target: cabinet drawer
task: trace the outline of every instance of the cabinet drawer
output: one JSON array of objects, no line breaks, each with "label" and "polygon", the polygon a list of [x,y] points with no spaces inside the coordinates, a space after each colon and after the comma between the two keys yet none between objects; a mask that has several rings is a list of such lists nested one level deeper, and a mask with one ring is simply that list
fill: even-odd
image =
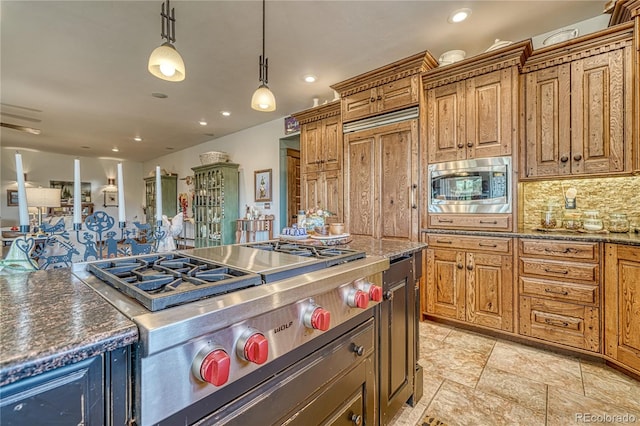
[{"label": "cabinet drawer", "polygon": [[484,238],[446,234],[439,235],[428,235],[427,240],[428,247],[437,247],[470,250],[484,251],[504,253],[511,253],[511,238]]},{"label": "cabinet drawer", "polygon": [[520,334],[591,351],[599,352],[600,346],[599,315],[599,309],[594,307],[524,296],[520,296]]},{"label": "cabinet drawer", "polygon": [[520,256],[536,256],[578,260],[583,261],[588,261],[597,262],[599,259],[599,243],[589,243],[570,241],[538,240],[520,239]]},{"label": "cabinet drawer", "polygon": [[542,259],[519,258],[520,275],[534,275],[557,278],[559,279],[578,280],[585,282],[596,283],[599,281],[599,264],[593,264],[557,261]]},{"label": "cabinet drawer", "polygon": [[594,306],[599,306],[599,287],[597,286],[538,279],[527,277],[520,277],[519,281],[521,294],[550,298],[557,300],[587,304]]},{"label": "cabinet drawer", "polygon": [[499,231],[511,231],[511,215],[469,215],[447,214],[429,214],[429,227],[435,228],[456,229],[464,229],[481,230],[483,229]]}]

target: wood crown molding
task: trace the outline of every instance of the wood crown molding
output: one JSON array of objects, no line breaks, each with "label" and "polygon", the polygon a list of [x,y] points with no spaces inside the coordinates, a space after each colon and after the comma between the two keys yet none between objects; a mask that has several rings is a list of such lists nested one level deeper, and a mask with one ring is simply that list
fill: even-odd
[{"label": "wood crown molding", "polygon": [[627,46],[631,46],[633,42],[633,38],[634,22],[630,22],[613,27],[610,27],[604,30],[534,51],[523,67],[522,72],[526,73],[569,62],[622,48]]},{"label": "wood crown molding", "polygon": [[330,117],[336,116],[340,116],[341,112],[340,99],[332,102],[295,113],[291,115],[301,124],[303,124],[321,120]]},{"label": "wood crown molding", "polygon": [[532,44],[530,39],[504,47],[505,48],[483,53],[453,64],[444,66],[425,72],[422,77],[423,84],[425,89],[430,89],[502,69],[517,66],[520,70],[532,51]]},{"label": "wood crown molding", "polygon": [[610,12],[611,16],[609,22],[610,27],[615,25],[629,21],[636,17],[640,16],[640,0],[617,0],[613,6],[610,10],[605,9],[605,12]]},{"label": "wood crown molding", "polygon": [[437,67],[438,63],[429,51],[424,51],[368,72],[330,86],[334,90],[338,91],[342,97],[348,96],[362,91],[371,89],[403,78],[422,73],[427,70]]}]

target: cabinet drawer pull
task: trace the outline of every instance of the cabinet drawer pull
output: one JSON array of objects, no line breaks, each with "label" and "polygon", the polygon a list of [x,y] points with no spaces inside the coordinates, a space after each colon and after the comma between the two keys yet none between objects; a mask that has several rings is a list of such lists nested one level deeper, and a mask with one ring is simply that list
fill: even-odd
[{"label": "cabinet drawer pull", "polygon": [[547,288],[544,289],[545,293],[548,293],[562,295],[567,296],[569,293],[566,291],[555,291],[551,289]]},{"label": "cabinet drawer pull", "polygon": [[564,275],[568,274],[568,270],[556,270],[548,268],[544,268],[544,271],[549,273],[566,274]]},{"label": "cabinet drawer pull", "polygon": [[452,241],[448,240],[436,240],[437,243],[444,244],[452,244]]},{"label": "cabinet drawer pull", "polygon": [[471,271],[472,269],[473,271],[473,264],[469,263],[468,265],[467,263],[467,270]]},{"label": "cabinet drawer pull", "polygon": [[438,222],[441,223],[453,223],[453,220],[451,219],[446,219],[438,218]]},{"label": "cabinet drawer pull", "polygon": [[473,148],[473,142],[469,141],[467,144],[467,147],[471,148],[472,146]]},{"label": "cabinet drawer pull", "polygon": [[463,269],[463,267],[464,267],[462,263],[458,263],[457,266],[458,269]]},{"label": "cabinet drawer pull", "polygon": [[371,97],[370,100],[370,102],[375,102],[376,99],[373,97]]},{"label": "cabinet drawer pull", "polygon": [[544,322],[547,324],[552,325],[566,327],[570,326],[568,325],[570,324],[564,321],[555,321],[551,319],[547,318],[546,318]]},{"label": "cabinet drawer pull", "polygon": [[496,248],[497,246],[497,244],[491,244],[483,243],[479,243],[479,246],[482,247],[489,247]]},{"label": "cabinet drawer pull", "polygon": [[565,155],[561,157],[560,160],[561,162],[566,163],[568,160],[569,159],[568,156]]},{"label": "cabinet drawer pull", "polygon": [[546,248],[543,250],[547,253],[558,253],[563,254],[576,253],[580,252],[576,249],[570,248],[566,248],[563,250],[557,250]]},{"label": "cabinet drawer pull", "polygon": [[463,148],[464,146],[465,145],[461,142],[457,144],[458,149],[459,148]]},{"label": "cabinet drawer pull", "polygon": [[576,161],[580,161],[582,159],[582,155],[581,154],[577,154],[574,156],[574,160]]},{"label": "cabinet drawer pull", "polygon": [[377,98],[378,101],[382,100],[382,96],[380,95],[378,95]]},{"label": "cabinet drawer pull", "polygon": [[491,224],[496,225],[499,223],[496,220],[492,221],[486,221],[480,220],[479,223],[482,224]]}]

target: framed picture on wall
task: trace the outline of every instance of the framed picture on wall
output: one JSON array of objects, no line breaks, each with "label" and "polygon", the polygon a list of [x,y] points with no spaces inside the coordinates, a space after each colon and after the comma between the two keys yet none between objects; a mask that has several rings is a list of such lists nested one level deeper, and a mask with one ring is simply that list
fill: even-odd
[{"label": "framed picture on wall", "polygon": [[272,190],[271,186],[272,180],[272,169],[267,169],[263,170],[258,170],[254,172],[255,202],[267,202],[271,201],[272,197]]},{"label": "framed picture on wall", "polygon": [[7,190],[7,206],[18,206],[18,191],[16,190]]},{"label": "framed picture on wall", "polygon": [[[57,188],[61,190],[61,204],[68,204],[72,200],[74,188],[74,182],[64,181],[50,181],[50,188]],[[91,182],[81,182],[81,202],[91,202]]]},{"label": "framed picture on wall", "polygon": [[117,207],[118,205],[118,195],[117,191],[108,191],[110,192],[105,191],[104,194],[104,207]]}]

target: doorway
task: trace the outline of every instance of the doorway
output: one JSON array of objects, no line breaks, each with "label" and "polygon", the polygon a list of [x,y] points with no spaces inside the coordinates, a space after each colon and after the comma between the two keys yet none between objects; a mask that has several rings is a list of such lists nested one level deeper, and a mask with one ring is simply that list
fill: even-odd
[{"label": "doorway", "polygon": [[281,227],[290,226],[297,221],[297,214],[301,207],[300,190],[300,140],[299,133],[286,138],[280,139],[280,207],[280,221]]}]

